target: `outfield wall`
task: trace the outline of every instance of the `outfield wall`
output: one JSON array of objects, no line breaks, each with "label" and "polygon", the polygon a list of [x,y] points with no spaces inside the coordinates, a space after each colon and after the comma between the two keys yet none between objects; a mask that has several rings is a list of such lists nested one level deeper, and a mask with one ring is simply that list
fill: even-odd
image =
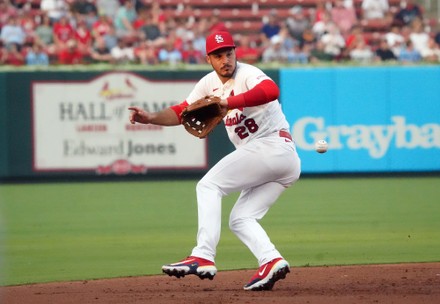
[{"label": "outfield wall", "polygon": [[[17,71],[0,74],[0,180],[25,179],[116,176],[144,176],[149,177],[200,174],[205,172],[225,154],[233,149],[222,127],[206,140],[189,137],[182,128],[156,128],[149,126],[133,126],[128,123],[128,106],[135,105],[156,111],[182,101],[196,82],[207,71],[53,71],[23,72]],[[282,104],[296,140],[303,166],[303,173],[374,172],[425,172],[440,171],[440,67],[391,67],[387,68],[311,68],[272,70],[266,71],[280,86]],[[330,151],[321,155],[313,151],[314,140],[325,138],[330,144]]]},{"label": "outfield wall", "polygon": [[[340,68],[288,69],[280,71],[281,100],[292,129],[303,164],[303,171],[308,173],[325,172],[395,172],[436,171],[440,170],[440,67],[374,67],[355,68],[341,67]],[[329,152],[319,156],[314,150],[314,141],[325,138],[329,144]]]}]

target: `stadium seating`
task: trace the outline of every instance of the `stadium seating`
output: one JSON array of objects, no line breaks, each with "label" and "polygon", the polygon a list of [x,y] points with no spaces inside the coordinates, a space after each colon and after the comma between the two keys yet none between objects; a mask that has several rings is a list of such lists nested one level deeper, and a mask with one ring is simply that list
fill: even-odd
[{"label": "stadium seating", "polygon": [[[276,10],[279,18],[285,18],[289,15],[289,11],[294,5],[301,5],[305,13],[312,13],[317,4],[320,0],[182,0],[162,0],[161,7],[166,11],[168,16],[175,17],[208,17],[214,14],[219,14],[226,27],[234,30],[235,33],[254,33],[260,29],[263,23],[263,18],[269,14],[272,10]],[[361,23],[365,31],[371,34],[376,33],[384,33],[390,28],[390,22],[382,20],[371,20],[371,21]],[[362,0],[352,0],[359,18],[362,14],[361,9]],[[390,10],[395,12],[400,4],[400,0],[389,0]],[[145,0],[144,3],[152,3],[156,0]]]}]

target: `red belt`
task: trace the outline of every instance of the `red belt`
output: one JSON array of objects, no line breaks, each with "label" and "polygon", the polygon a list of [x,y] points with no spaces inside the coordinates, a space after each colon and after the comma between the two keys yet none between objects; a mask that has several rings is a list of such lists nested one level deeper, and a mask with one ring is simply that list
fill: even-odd
[{"label": "red belt", "polygon": [[279,136],[290,140],[291,141],[292,141],[292,137],[291,137],[290,133],[284,130],[280,130],[279,132]]}]

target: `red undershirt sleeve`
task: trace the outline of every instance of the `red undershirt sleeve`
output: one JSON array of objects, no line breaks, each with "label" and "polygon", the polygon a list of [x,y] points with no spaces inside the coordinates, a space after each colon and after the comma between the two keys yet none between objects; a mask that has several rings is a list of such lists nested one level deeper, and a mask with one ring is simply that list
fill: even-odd
[{"label": "red undershirt sleeve", "polygon": [[185,99],[185,101],[179,104],[171,106],[170,109],[174,111],[179,119],[180,123],[181,121],[181,114],[183,110],[184,110],[187,105],[188,107],[188,103]]},{"label": "red undershirt sleeve", "polygon": [[231,109],[239,108],[256,106],[268,103],[278,98],[279,94],[279,89],[275,82],[271,80],[264,80],[253,88],[245,93],[239,94],[235,96],[231,96],[227,98],[228,103],[228,107]]}]

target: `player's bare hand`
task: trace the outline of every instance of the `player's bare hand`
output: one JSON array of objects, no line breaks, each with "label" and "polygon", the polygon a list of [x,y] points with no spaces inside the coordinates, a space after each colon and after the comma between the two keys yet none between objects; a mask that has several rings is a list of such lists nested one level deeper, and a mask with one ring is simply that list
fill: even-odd
[{"label": "player's bare hand", "polygon": [[226,99],[222,99],[219,104],[220,104],[220,105],[222,109],[223,114],[226,115],[229,109],[228,106],[228,101]]},{"label": "player's bare hand", "polygon": [[139,123],[146,124],[150,123],[151,119],[151,113],[149,113],[138,107],[129,107],[128,109],[131,111],[129,115],[129,120],[131,124]]}]

